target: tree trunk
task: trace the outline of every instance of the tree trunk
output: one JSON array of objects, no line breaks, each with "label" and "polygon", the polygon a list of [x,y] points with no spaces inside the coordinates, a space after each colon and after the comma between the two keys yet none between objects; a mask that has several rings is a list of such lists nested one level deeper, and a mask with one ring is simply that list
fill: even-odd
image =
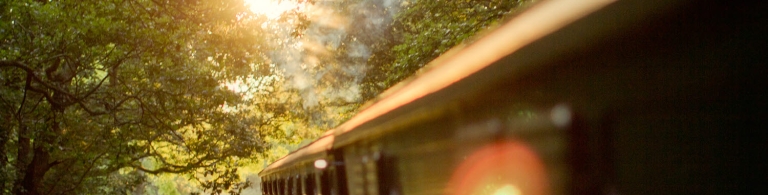
[{"label": "tree trunk", "polygon": [[24,177],[21,184],[21,189],[15,193],[19,195],[39,195],[42,187],[42,182],[46,173],[50,168],[49,161],[50,157],[50,153],[44,148],[39,146],[34,148],[34,156],[32,160],[28,165],[26,169]]},{"label": "tree trunk", "polygon": [[[42,193],[45,174],[51,169],[51,155],[49,149],[52,144],[54,144],[55,136],[47,133],[43,133],[37,136],[33,144],[29,137],[30,132],[22,122],[19,127],[23,127],[19,133],[19,147],[18,154],[19,158],[17,163],[18,174],[14,190],[14,194],[21,195],[38,195]],[[58,113],[61,113],[61,110],[54,110],[53,125],[46,131],[58,132],[59,128],[56,118]],[[31,154],[31,161],[30,158],[30,152]]]},{"label": "tree trunk", "polygon": [[16,180],[14,184],[14,194],[21,194],[21,192],[26,191],[22,186],[23,182],[18,179],[23,178],[30,161],[31,151],[31,143],[28,130],[21,119],[19,119],[19,127],[17,137],[18,141],[17,154],[17,158],[15,166],[17,170],[16,171]]}]

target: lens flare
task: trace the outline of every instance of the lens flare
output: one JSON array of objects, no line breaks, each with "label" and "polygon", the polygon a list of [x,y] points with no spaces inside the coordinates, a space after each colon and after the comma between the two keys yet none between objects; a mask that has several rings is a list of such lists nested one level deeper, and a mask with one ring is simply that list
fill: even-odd
[{"label": "lens flare", "polygon": [[328,164],[326,160],[322,159],[321,159],[314,161],[314,166],[318,169],[324,169],[326,168]]},{"label": "lens flare", "polygon": [[521,194],[532,195],[546,195],[550,193],[548,177],[547,176],[545,166],[536,153],[524,143],[517,141],[507,141],[489,145],[478,150],[464,160],[454,172],[449,183],[447,194],[454,195],[486,194],[501,195],[517,195]]},{"label": "lens flare", "polygon": [[289,10],[296,8],[298,5],[293,1],[286,1],[264,0],[245,0],[245,4],[249,7],[251,11],[257,14],[262,14],[266,16],[271,19],[277,18],[283,13]]},{"label": "lens flare", "polygon": [[520,189],[515,186],[511,185],[505,185],[495,191],[494,191],[492,195],[522,195],[522,193]]}]

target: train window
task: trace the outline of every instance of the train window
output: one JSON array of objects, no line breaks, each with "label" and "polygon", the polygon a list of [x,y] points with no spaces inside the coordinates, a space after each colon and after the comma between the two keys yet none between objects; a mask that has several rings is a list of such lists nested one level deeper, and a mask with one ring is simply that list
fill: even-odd
[{"label": "train window", "polygon": [[289,185],[288,187],[289,182],[289,178],[284,178],[281,180],[280,189],[280,195],[289,195]]},{"label": "train window", "polygon": [[306,177],[303,175],[299,175],[301,176],[296,176],[296,182],[295,195],[304,195],[305,193],[305,185]]},{"label": "train window", "polygon": [[271,182],[271,190],[273,195],[280,195],[279,186],[279,180],[274,180],[272,181]]},{"label": "train window", "polygon": [[294,177],[291,177],[290,180],[289,188],[290,192],[289,194],[292,195],[298,195],[298,189],[297,191],[298,185],[297,186],[298,182],[297,183],[298,176]]},{"label": "train window", "polygon": [[277,179],[273,181],[273,194],[276,195],[282,195],[281,191],[279,190],[281,189],[280,186],[280,181],[281,180]]},{"label": "train window", "polygon": [[398,172],[395,159],[394,157],[389,155],[377,153],[373,158],[378,158],[376,164],[376,168],[378,180],[379,195],[393,195],[400,194],[400,186],[398,178]]},{"label": "train window", "polygon": [[279,194],[277,189],[277,185],[278,185],[276,180],[272,180],[271,182],[270,180],[270,191],[272,195],[277,195]]},{"label": "train window", "polygon": [[268,193],[271,195],[276,195],[274,188],[275,186],[274,187],[275,183],[273,180],[269,180],[267,184],[268,188]]},{"label": "train window", "polygon": [[309,174],[306,179],[305,182],[305,194],[308,195],[316,195],[316,191],[315,193],[316,188],[315,185],[316,187],[315,175],[313,174]]},{"label": "train window", "polygon": [[273,186],[272,190],[274,195],[280,195],[282,194],[280,190],[280,181],[281,180],[277,179],[273,181],[272,186]]},{"label": "train window", "polygon": [[263,193],[267,195],[271,195],[272,193],[269,192],[269,181],[261,180],[261,193]]},{"label": "train window", "polygon": [[283,178],[279,180],[281,181],[280,182],[278,186],[278,190],[277,192],[281,195],[287,195],[288,193],[288,179]]},{"label": "train window", "polygon": [[279,184],[278,180],[274,180],[270,181],[271,190],[270,188],[272,194],[275,195],[279,195],[278,188],[278,182]]},{"label": "train window", "polygon": [[261,184],[261,189],[262,193],[263,193],[267,195],[271,195],[273,194],[269,192],[269,181],[263,181]]},{"label": "train window", "polygon": [[277,180],[273,180],[271,181],[270,182],[270,190],[272,195],[277,195],[279,194],[278,189],[278,182]]},{"label": "train window", "polygon": [[348,190],[350,194],[368,194],[366,190],[366,181],[368,178],[365,174],[365,166],[363,162],[368,157],[364,157],[362,149],[363,147],[358,144],[353,146],[349,146],[345,148],[346,166],[348,177]]},{"label": "train window", "polygon": [[271,188],[270,190],[273,195],[277,195],[279,194],[278,189],[278,181],[276,180],[272,180],[274,181],[270,181],[270,188]]},{"label": "train window", "polygon": [[280,189],[281,194],[284,195],[288,195],[289,193],[289,178],[286,178],[281,180]]},{"label": "train window", "polygon": [[330,195],[331,193],[330,177],[329,171],[330,170],[326,169],[321,173],[320,186],[319,185],[320,189],[322,195]]},{"label": "train window", "polygon": [[348,191],[346,173],[346,167],[344,163],[343,152],[340,150],[336,150],[332,152],[333,156],[333,164],[334,168],[332,171],[333,175],[335,176],[334,179],[336,195],[348,195]]}]

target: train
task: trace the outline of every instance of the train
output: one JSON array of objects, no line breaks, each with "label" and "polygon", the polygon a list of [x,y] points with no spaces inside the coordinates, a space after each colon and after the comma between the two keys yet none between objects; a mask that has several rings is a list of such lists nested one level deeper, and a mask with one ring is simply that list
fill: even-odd
[{"label": "train", "polygon": [[261,191],[266,195],[377,195],[562,194],[765,194],[766,168],[758,158],[766,156],[766,85],[766,39],[765,6],[752,2],[718,2],[683,0],[542,0],[467,45],[453,49],[431,62],[426,70],[388,90],[350,119],[309,144],[270,164],[259,173]]}]

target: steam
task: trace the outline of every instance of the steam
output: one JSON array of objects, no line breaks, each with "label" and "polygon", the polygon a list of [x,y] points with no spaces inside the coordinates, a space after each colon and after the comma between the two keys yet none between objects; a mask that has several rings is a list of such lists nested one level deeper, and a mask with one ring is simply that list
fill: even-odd
[{"label": "steam", "polygon": [[371,54],[371,50],[368,45],[373,43],[384,32],[386,27],[400,8],[400,0],[352,0],[324,1],[320,0],[312,4],[303,5],[302,9],[311,23],[297,38],[292,30],[293,25],[289,22],[280,22],[269,23],[270,30],[276,32],[275,39],[281,49],[270,53],[270,59],[279,69],[286,84],[287,89],[298,91],[302,98],[301,105],[305,110],[312,109],[321,105],[328,107],[341,106],[345,103],[355,103],[361,101],[361,89],[360,84],[365,76],[368,68],[367,61]]}]

